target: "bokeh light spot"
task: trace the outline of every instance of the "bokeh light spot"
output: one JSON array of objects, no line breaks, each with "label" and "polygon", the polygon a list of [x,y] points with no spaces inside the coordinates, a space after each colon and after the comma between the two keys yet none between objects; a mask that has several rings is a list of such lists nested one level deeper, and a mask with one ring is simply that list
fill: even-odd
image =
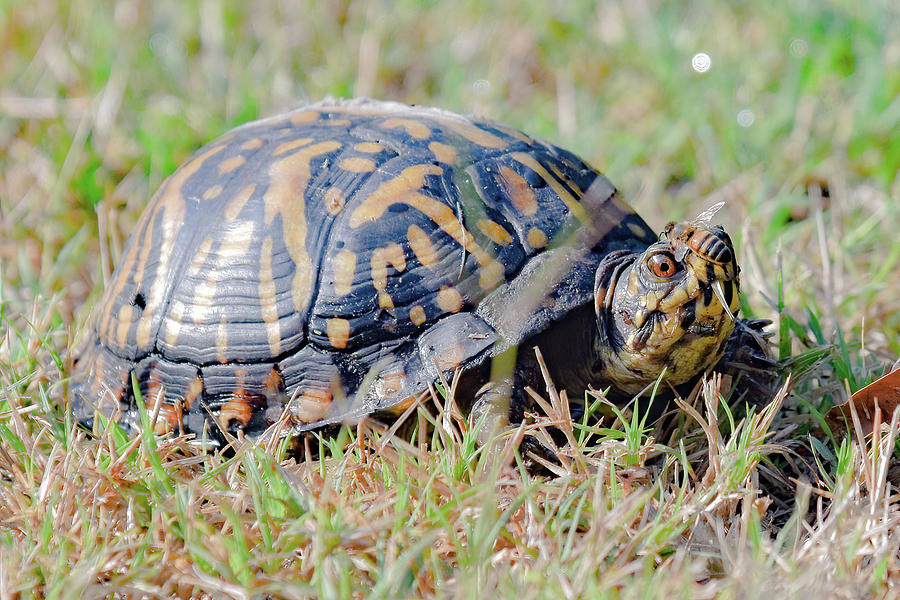
[{"label": "bokeh light spot", "polygon": [[808,49],[808,44],[805,40],[798,38],[791,40],[789,47],[789,51],[792,56],[800,58],[806,56]]},{"label": "bokeh light spot", "polygon": [[705,53],[701,52],[696,54],[692,57],[691,64],[694,70],[701,73],[705,72],[710,69],[711,63],[711,59],[709,55]]}]

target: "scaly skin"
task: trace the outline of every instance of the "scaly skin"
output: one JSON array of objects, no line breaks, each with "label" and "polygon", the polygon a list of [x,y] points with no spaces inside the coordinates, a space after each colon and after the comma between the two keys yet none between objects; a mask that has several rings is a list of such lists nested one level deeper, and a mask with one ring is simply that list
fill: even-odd
[{"label": "scaly skin", "polygon": [[[623,400],[649,392],[659,380],[664,391],[692,381],[723,358],[726,347],[752,355],[755,365],[772,364],[765,356],[765,347],[745,348],[748,327],[757,332],[762,324],[735,319],[739,306],[739,271],[730,239],[721,227],[708,227],[690,222],[670,226],[643,253],[613,252],[598,266],[595,287],[595,319],[583,316],[550,329],[538,336],[528,348],[520,348],[516,369],[511,378],[485,385],[478,393],[472,412],[473,421],[487,420],[478,439],[486,444],[498,430],[519,422],[531,402],[523,390],[527,386],[541,389],[540,373],[535,364],[533,345],[541,346],[548,371],[575,398],[589,386],[599,389],[611,388],[610,398]],[[592,347],[586,353],[579,349],[584,343]],[[727,344],[732,336],[741,338],[735,343]]]},{"label": "scaly skin", "polygon": [[[625,394],[636,395],[666,372],[662,381],[675,387],[690,381],[721,357],[725,342],[734,330],[735,316],[739,308],[739,271],[729,237],[721,228],[702,228],[694,226],[695,236],[707,241],[721,259],[716,261],[677,236],[663,233],[663,239],[649,247],[643,254],[619,257],[610,265],[600,264],[595,291],[598,323],[601,333],[596,351],[602,363],[599,379]],[[664,261],[671,271],[662,276],[653,273],[652,261]],[[719,286],[722,293],[717,293],[714,286]],[[730,304],[726,307],[722,302],[722,298]]]}]

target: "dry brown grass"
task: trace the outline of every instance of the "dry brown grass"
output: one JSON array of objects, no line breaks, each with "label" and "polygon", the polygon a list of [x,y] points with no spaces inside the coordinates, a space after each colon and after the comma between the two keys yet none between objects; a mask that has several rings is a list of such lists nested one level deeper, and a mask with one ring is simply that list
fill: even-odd
[{"label": "dry brown grass", "polygon": [[[0,2],[0,600],[17,597],[561,597],[898,597],[898,480],[895,420],[874,439],[847,436],[854,426],[829,428],[822,414],[893,362],[900,351],[899,114],[900,30],[896,6],[888,1],[760,4],[629,2],[368,2],[117,2],[34,0]],[[540,477],[484,456],[452,401],[410,412],[410,434],[372,422],[318,442],[321,460],[285,458],[283,444],[235,443],[232,454],[202,454],[186,438],[125,438],[111,430],[93,439],[68,422],[62,399],[76,335],[150,193],[192,150],[238,123],[328,95],[360,94],[484,113],[570,148],[609,174],[629,201],[656,227],[726,199],[721,218],[738,243],[746,314],[775,319],[777,355],[794,375],[792,392],[753,412],[720,402],[713,380],[650,432],[626,413],[594,425],[571,424],[565,401],[551,389],[538,390],[543,408],[527,431],[551,445],[545,426],[556,426],[570,442]],[[689,69],[692,54],[709,52],[713,68],[701,75]],[[522,429],[505,441],[510,456]]]},{"label": "dry brown grass", "polygon": [[798,505],[782,528],[765,518],[772,501],[760,470],[786,449],[771,440],[784,395],[732,425],[723,422],[719,377],[705,382],[693,402],[678,401],[684,416],[675,445],[661,445],[627,420],[608,424],[614,428],[573,426],[564,397],[544,389],[546,414],[505,437],[509,454],[526,432],[552,444],[545,427],[558,427],[573,443],[562,449],[552,476],[532,477],[520,461],[514,466],[477,450],[470,424],[435,392],[436,414],[417,408],[418,427],[407,441],[373,421],[333,439],[319,440],[322,459],[296,461],[241,439],[225,454],[202,454],[188,438],[121,437],[110,429],[97,440],[41,411],[12,403],[3,416],[4,445],[0,446],[0,527],[10,542],[0,545],[0,598],[39,586],[47,597],[106,597],[113,593],[142,597],[190,597],[201,590],[210,597],[448,597],[481,597],[487,594],[526,598],[560,595],[567,597],[754,597],[775,593],[790,597],[816,593],[845,598],[897,593],[900,510],[887,476],[898,427],[896,418],[877,440],[845,442],[844,471],[836,481],[794,481]]}]

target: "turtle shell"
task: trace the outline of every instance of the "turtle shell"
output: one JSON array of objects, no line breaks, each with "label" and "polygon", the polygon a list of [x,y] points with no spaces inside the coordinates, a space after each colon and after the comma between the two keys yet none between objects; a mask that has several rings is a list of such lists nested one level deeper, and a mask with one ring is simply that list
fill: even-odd
[{"label": "turtle shell", "polygon": [[131,385],[132,373],[148,406],[161,399],[159,426],[199,432],[211,417],[222,427],[258,434],[286,413],[297,431],[403,405],[442,373],[473,366],[551,326],[577,307],[592,303],[595,266],[612,250],[644,250],[657,236],[617,195],[608,180],[574,154],[497,123],[438,110],[374,101],[331,101],[239,127],[199,150],[163,184],[138,222],[101,301],[92,315],[87,347],[77,361],[72,394],[75,416],[89,420],[97,410],[131,425],[138,418]]}]

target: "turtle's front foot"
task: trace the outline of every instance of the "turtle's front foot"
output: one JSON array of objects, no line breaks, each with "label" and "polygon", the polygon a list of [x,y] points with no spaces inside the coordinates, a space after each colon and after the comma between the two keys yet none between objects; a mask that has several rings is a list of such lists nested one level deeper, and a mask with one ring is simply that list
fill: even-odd
[{"label": "turtle's front foot", "polygon": [[768,402],[777,393],[782,381],[782,375],[777,362],[769,356],[770,345],[769,339],[773,334],[764,330],[773,322],[763,319],[738,319],[733,332],[726,343],[723,356],[718,363],[715,370],[731,375],[737,379],[737,385],[733,397],[738,398],[742,397],[752,404],[762,404]]},{"label": "turtle's front foot", "polygon": [[[506,447],[505,440],[498,434],[518,428],[524,416],[525,391],[519,391],[523,397],[516,397],[516,388],[511,381],[506,380],[499,382],[488,382],[476,394],[476,398],[470,414],[470,422],[473,427],[481,423],[477,436],[477,441],[494,460],[501,458]],[[518,449],[527,469],[534,474],[552,474],[538,460],[534,460],[533,455],[550,464],[561,464],[555,452],[540,442],[535,436],[525,435],[519,444]]]},{"label": "turtle's front foot", "polygon": [[487,447],[489,453],[496,454],[502,451],[503,444],[497,439],[497,435],[503,431],[510,428],[510,410],[513,386],[509,379],[498,382],[488,382],[478,390],[469,416],[472,427],[482,424],[476,436],[479,445]]}]

